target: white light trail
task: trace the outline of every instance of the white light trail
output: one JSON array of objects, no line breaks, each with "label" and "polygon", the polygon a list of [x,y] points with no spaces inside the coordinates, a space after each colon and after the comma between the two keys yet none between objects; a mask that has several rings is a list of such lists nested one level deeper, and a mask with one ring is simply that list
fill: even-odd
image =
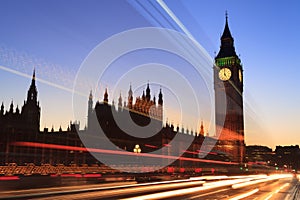
[{"label": "white light trail", "polygon": [[[35,80],[41,83],[57,88],[68,92],[73,93],[73,92],[77,94],[85,97],[86,95],[87,94],[83,94],[76,91],[73,91],[73,89],[65,87],[61,85],[50,82],[36,77]],[[29,75],[13,69],[3,66],[0,65],[0,69],[4,71],[10,72],[10,73],[14,74],[30,79],[32,78],[32,75]]]},{"label": "white light trail", "polygon": [[259,191],[259,189],[255,189],[253,190],[252,190],[248,192],[242,194],[238,196],[231,198],[229,199],[232,200],[239,200],[245,198],[254,194]]}]

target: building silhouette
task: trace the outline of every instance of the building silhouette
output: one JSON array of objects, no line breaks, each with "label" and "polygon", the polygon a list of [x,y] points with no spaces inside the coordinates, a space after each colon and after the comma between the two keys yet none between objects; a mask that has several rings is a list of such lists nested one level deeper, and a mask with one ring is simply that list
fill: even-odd
[{"label": "building silhouette", "polygon": [[0,111],[0,133],[9,132],[11,132],[34,133],[34,134],[39,132],[40,122],[40,108],[39,103],[37,99],[38,94],[35,82],[35,70],[33,73],[31,84],[28,91],[27,95],[27,99],[24,103],[20,110],[18,106],[18,104],[15,110],[14,107],[13,100],[11,103],[9,109],[5,111],[5,109],[3,103],[2,103]]},{"label": "building silhouette", "polygon": [[[240,59],[236,54],[232,37],[229,29],[227,16],[223,34],[221,38],[221,49],[215,58],[214,75],[214,80],[216,111],[216,132],[218,140],[205,136],[203,122],[198,131],[192,131],[181,129],[170,123],[163,123],[163,110],[164,106],[163,93],[161,88],[157,97],[151,95],[150,83],[146,83],[146,90],[139,96],[134,98],[131,84],[129,88],[127,101],[120,95],[116,106],[114,101],[110,101],[108,92],[106,87],[102,100],[95,103],[92,92],[88,95],[87,110],[87,128],[79,131],[79,122],[71,122],[67,129],[54,131],[53,126],[50,132],[47,128],[40,132],[40,114],[41,110],[39,105],[36,84],[35,72],[34,70],[26,101],[20,111],[18,107],[14,110],[13,101],[6,112],[2,103],[0,115],[0,132],[2,136],[0,142],[0,165],[13,162],[19,164],[29,163],[40,164],[91,164],[100,163],[88,151],[84,151],[84,146],[79,135],[97,135],[100,127],[108,139],[118,148],[130,152],[138,145],[143,153],[151,152],[169,145],[175,136],[178,136],[178,142],[163,153],[168,156],[177,155],[188,158],[199,159],[199,152],[204,145],[203,140],[209,141],[205,145],[217,145],[211,150],[216,153],[210,154],[206,158],[227,161],[243,162],[245,153],[244,134],[243,101],[243,71]],[[177,160],[173,164],[179,166],[199,167],[199,163],[191,161],[184,161]],[[137,132],[135,126],[144,127],[149,126],[149,133],[157,133],[151,136],[146,131]],[[187,142],[192,140],[187,149],[181,149]]]},{"label": "building silhouette", "polygon": [[226,12],[226,18],[225,27],[221,39],[221,44],[219,52],[215,58],[214,73],[215,106],[216,131],[216,135],[218,139],[218,144],[216,148],[230,155],[233,161],[239,162],[243,162],[245,154],[244,132],[243,99],[243,70],[240,58],[236,55],[234,44],[234,40],[231,34],[228,23],[228,17]]}]

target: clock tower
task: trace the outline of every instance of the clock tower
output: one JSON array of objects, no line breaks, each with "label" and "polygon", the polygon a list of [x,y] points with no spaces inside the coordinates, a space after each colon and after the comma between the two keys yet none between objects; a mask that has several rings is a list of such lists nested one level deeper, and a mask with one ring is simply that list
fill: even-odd
[{"label": "clock tower", "polygon": [[243,162],[245,153],[244,132],[243,100],[243,70],[241,62],[235,51],[234,40],[230,32],[228,24],[228,17],[226,12],[226,21],[224,31],[221,37],[221,44],[219,52],[215,58],[214,71],[215,108],[216,134],[218,140],[216,145],[216,149],[229,155],[234,162]]}]

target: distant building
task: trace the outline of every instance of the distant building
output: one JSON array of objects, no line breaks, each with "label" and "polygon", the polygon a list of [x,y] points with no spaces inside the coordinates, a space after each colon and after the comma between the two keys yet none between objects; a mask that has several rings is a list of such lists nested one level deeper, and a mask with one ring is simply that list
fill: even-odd
[{"label": "distant building", "polygon": [[292,146],[276,146],[275,153],[275,161],[278,167],[288,168],[289,169],[300,170],[300,152],[299,145],[294,145],[296,146],[290,145]]},{"label": "distant building", "polygon": [[254,145],[249,145],[251,146],[246,146],[246,151],[245,160],[246,162],[259,164],[266,165],[272,165],[274,164],[273,159],[274,161],[274,154],[271,148],[270,148],[266,146]]}]

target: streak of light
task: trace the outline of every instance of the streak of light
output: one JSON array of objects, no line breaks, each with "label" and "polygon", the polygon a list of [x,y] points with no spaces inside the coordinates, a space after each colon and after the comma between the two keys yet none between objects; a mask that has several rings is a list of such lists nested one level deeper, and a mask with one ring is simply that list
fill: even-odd
[{"label": "streak of light", "polygon": [[190,180],[215,180],[226,179],[229,177],[227,176],[202,176],[200,177],[191,177]]},{"label": "streak of light", "polygon": [[[15,146],[24,146],[40,148],[55,149],[76,151],[89,152],[101,153],[108,154],[123,155],[132,156],[136,156],[136,153],[132,152],[116,150],[101,149],[70,146],[54,144],[41,143],[31,142],[23,142],[20,141],[16,142],[10,143]],[[212,160],[208,160],[197,158],[180,157],[178,158],[177,156],[161,155],[149,153],[140,153],[139,156],[149,157],[156,158],[163,158],[168,159],[192,161],[196,162],[211,163],[221,164],[230,165],[238,165],[238,163],[233,162],[229,162]]]},{"label": "streak of light", "polygon": [[[20,198],[31,197],[35,195],[39,196],[41,194],[48,196],[49,195],[66,195],[74,193],[87,192],[97,192],[102,191],[101,196],[117,195],[121,195],[126,193],[128,192],[130,193],[140,191],[145,191],[146,189],[151,190],[165,189],[169,189],[177,187],[190,187],[200,185],[201,185],[206,182],[204,181],[190,181],[189,179],[186,179],[182,180],[174,180],[170,181],[154,182],[149,183],[133,184],[120,185],[112,186],[88,188],[80,189],[79,188],[70,190],[61,191],[44,191],[42,188],[42,193],[37,192],[39,190],[35,189],[31,190],[35,192],[36,194],[29,193],[24,195],[23,194],[16,197]],[[47,197],[44,199],[48,199]],[[51,196],[50,199],[52,198]]]},{"label": "streak of light", "polygon": [[176,16],[172,11],[165,3],[163,0],[157,0],[158,3],[165,11],[175,22],[182,30],[195,44],[201,51],[201,52],[206,55],[204,56],[208,59],[206,60],[210,60],[212,59],[208,54],[204,48],[200,45],[194,37],[189,31],[183,24]]},{"label": "streak of light", "polygon": [[4,181],[13,180],[19,180],[19,177],[17,176],[1,176],[0,179],[0,181]]},{"label": "streak of light", "polygon": [[268,196],[264,199],[266,200],[269,200],[273,195],[277,193],[281,190],[289,185],[289,183],[286,183],[283,185],[278,189],[274,192],[273,192]]},{"label": "streak of light", "polygon": [[232,185],[232,188],[234,189],[243,188],[241,187],[246,187],[248,186],[257,184],[270,181],[278,179],[287,178],[292,177],[292,175],[288,174],[274,174],[264,178],[257,180],[250,180],[247,182],[240,183]]},{"label": "streak of light", "polygon": [[[141,186],[141,184],[135,186],[130,188],[121,188],[118,190],[104,190],[103,192],[101,188],[101,193],[87,193],[71,194],[71,196],[62,196],[66,199],[89,199],[94,198],[99,195],[99,197],[103,199],[108,198],[115,197],[121,195],[138,193],[143,192],[148,192],[155,191],[163,189],[165,190],[169,190],[180,187],[194,187],[197,185],[201,185],[205,182],[203,181],[189,181],[191,182],[179,183],[165,184],[161,184],[150,186]],[[41,198],[44,199],[53,199],[53,197],[44,197],[46,198]],[[77,193],[82,191],[84,191],[80,189],[75,192]],[[94,190],[95,192],[99,192],[99,190]],[[89,189],[85,189],[86,192]],[[58,193],[62,195],[62,192]]]},{"label": "streak of light", "polygon": [[[61,85],[50,82],[43,79],[37,78],[34,79],[37,81],[53,87],[63,90],[68,92],[77,94],[85,97],[87,95],[82,93],[81,93],[77,91],[74,91],[73,89],[65,87]],[[7,68],[9,67],[1,66],[0,64],[0,69],[17,75],[30,79],[32,78],[32,76],[18,71],[13,69]]]},{"label": "streak of light", "polygon": [[83,177],[88,178],[97,178],[101,177],[101,174],[84,174]]},{"label": "streak of light", "polygon": [[210,192],[203,194],[197,195],[190,198],[188,199],[199,199],[200,197],[207,196],[213,194],[218,193],[229,190],[228,187],[227,189],[223,189],[211,192]]},{"label": "streak of light", "polygon": [[122,199],[125,200],[137,200],[144,199],[142,200],[153,199],[171,198],[173,197],[185,195],[190,194],[196,192],[204,191],[206,190],[219,188],[220,187],[229,186],[233,184],[249,180],[247,179],[239,179],[235,180],[231,180],[219,181],[212,183],[204,183],[203,186],[190,188],[181,189],[155,193],[146,195],[138,196],[130,198]]},{"label": "streak of light", "polygon": [[242,194],[238,196],[231,198],[229,199],[232,200],[239,200],[245,198],[254,194],[259,191],[259,189],[255,189],[253,190],[252,190],[248,192]]}]

